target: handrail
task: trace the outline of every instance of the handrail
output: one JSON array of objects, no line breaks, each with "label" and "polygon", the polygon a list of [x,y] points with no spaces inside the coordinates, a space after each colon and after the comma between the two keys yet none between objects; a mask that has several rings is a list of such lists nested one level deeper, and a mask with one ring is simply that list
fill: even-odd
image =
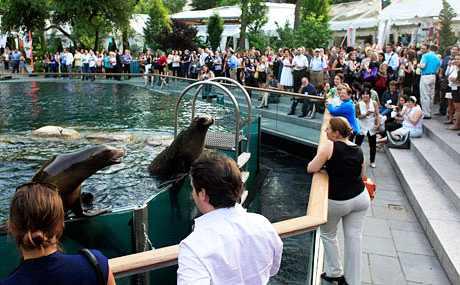
[{"label": "handrail", "polygon": [[[65,73],[53,72],[35,72],[31,75],[54,75],[61,76],[65,75],[78,76],[86,75],[84,76],[128,76],[133,77],[156,76],[166,78],[177,79],[187,81],[195,82],[200,80],[190,78],[180,77],[168,75],[152,74],[147,75],[143,73],[87,73],[69,72]],[[247,86],[243,85],[246,90],[249,90],[261,92],[268,92],[279,95],[292,97],[311,100],[309,101],[321,102],[325,101],[324,97],[315,96],[311,95],[307,95],[283,90],[268,88],[262,88]],[[5,73],[1,74],[2,75],[9,75],[16,76],[19,74]],[[234,86],[233,84],[225,83],[221,83],[222,85],[227,86]],[[28,77],[30,74],[24,74],[23,77]]]},{"label": "handrail", "polygon": [[[240,119],[240,110],[239,105],[236,99],[228,89],[220,83],[207,80],[204,81],[198,81],[187,86],[181,93],[178,98],[176,102],[175,111],[174,138],[178,135],[178,115],[181,99],[186,95],[188,91],[197,86],[199,90],[205,85],[213,86],[223,91],[229,97],[233,104],[235,109],[235,119],[237,123],[235,125],[235,151],[238,155],[239,151],[239,139],[240,123],[239,125]],[[195,109],[195,103],[198,92],[195,92],[193,100],[192,121]]]},{"label": "handrail", "polygon": [[[288,237],[310,231],[327,222],[328,198],[328,176],[325,170],[314,174],[312,182],[307,211],[305,216],[285,220],[273,224],[280,237]],[[110,259],[110,267],[117,278],[157,269],[176,264],[179,251],[179,245],[174,245],[153,250]],[[324,144],[327,139],[325,130],[328,124],[330,117],[329,113],[326,111],[323,119],[322,128],[319,145]]]}]

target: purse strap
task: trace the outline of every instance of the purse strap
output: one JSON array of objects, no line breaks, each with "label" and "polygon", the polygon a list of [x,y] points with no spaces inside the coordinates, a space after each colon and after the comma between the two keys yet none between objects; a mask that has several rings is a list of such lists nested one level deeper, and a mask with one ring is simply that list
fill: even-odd
[{"label": "purse strap", "polygon": [[103,274],[99,263],[97,259],[93,253],[88,249],[87,248],[84,248],[79,250],[79,252],[83,255],[84,255],[95,271],[96,272],[97,280],[97,284],[100,285],[106,285],[106,283],[104,280]]}]

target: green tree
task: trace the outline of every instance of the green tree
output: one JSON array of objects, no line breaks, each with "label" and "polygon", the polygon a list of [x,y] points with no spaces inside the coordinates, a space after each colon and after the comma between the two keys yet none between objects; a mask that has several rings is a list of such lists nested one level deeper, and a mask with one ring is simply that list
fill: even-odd
[{"label": "green tree", "polygon": [[296,0],[295,13],[294,28],[299,27],[303,18],[311,16],[318,17],[322,17],[323,21],[328,21],[329,19],[330,4],[330,0]]},{"label": "green tree", "polygon": [[246,35],[248,27],[253,32],[258,32],[261,28],[267,21],[266,12],[267,14],[267,7],[264,0],[241,0],[239,5],[241,10],[240,23],[240,31],[239,48],[245,48]]},{"label": "green tree", "polygon": [[28,31],[43,31],[45,26],[45,22],[50,16],[50,0],[1,0],[1,7],[4,12],[1,21],[1,27],[3,31],[23,30]]},{"label": "green tree", "polygon": [[186,3],[186,0],[164,0],[164,3],[165,5],[168,9],[170,13],[174,14],[182,11]]},{"label": "green tree", "polygon": [[170,20],[168,10],[165,6],[162,0],[151,0],[151,6],[149,10],[149,19],[146,23],[146,27],[144,29],[144,35],[146,46],[152,48],[157,48],[158,46],[156,40],[160,33],[166,31],[171,32],[172,28],[172,24]]},{"label": "green tree", "polygon": [[178,49],[182,50],[189,49],[196,49],[196,45],[197,39],[196,37],[197,31],[193,26],[190,26],[182,22],[172,21],[172,29],[168,29],[165,27],[154,39],[157,46],[163,50],[174,49]]},{"label": "green tree", "polygon": [[192,0],[191,5],[193,8],[193,10],[204,10],[216,7],[218,6],[219,2],[218,0]]},{"label": "green tree", "polygon": [[209,41],[212,49],[216,51],[219,46],[221,41],[221,36],[224,29],[224,22],[222,18],[216,13],[215,13],[210,17],[209,17],[207,26],[207,30],[209,37]]},{"label": "green tree", "polygon": [[452,45],[453,45],[457,42],[457,38],[452,30],[452,19],[456,17],[457,15],[455,11],[447,1],[443,0],[443,7],[440,12],[439,17],[441,25],[440,34],[440,44],[441,52],[444,53],[444,51]]},{"label": "green tree", "polygon": [[328,46],[328,42],[331,37],[331,32],[329,28],[328,23],[324,21],[321,17],[308,16],[303,19],[299,27],[295,29],[291,28],[287,23],[283,26],[278,26],[277,31],[279,38],[275,45],[277,48],[284,47],[292,48],[302,46],[309,48],[326,47]]},{"label": "green tree", "polygon": [[90,42],[94,49],[98,49],[100,40],[108,31],[117,30],[123,31],[129,25],[129,21],[136,5],[137,0],[100,0],[96,1],[90,0],[53,0],[52,12],[52,27],[58,29],[62,32],[62,26],[67,24],[71,25],[73,31],[78,30],[71,35],[63,33],[75,42],[79,42],[79,39],[82,38]]}]

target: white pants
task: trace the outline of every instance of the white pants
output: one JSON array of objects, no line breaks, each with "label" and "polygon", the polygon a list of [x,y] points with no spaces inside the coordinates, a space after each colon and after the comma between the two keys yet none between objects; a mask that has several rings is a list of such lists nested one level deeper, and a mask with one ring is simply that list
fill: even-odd
[{"label": "white pants", "polygon": [[[361,261],[363,224],[366,212],[369,207],[370,199],[366,189],[361,194],[351,199],[343,201],[328,200],[328,222],[320,227],[320,234],[325,250],[325,272],[328,277],[337,277],[344,275],[348,284],[353,285],[361,285]],[[342,267],[337,235],[337,225],[342,218],[344,234],[344,263],[345,271]]]},{"label": "white pants", "polygon": [[434,75],[423,75],[421,76],[420,85],[420,101],[423,112],[426,117],[431,117],[432,115],[432,105],[434,96],[436,76]]}]

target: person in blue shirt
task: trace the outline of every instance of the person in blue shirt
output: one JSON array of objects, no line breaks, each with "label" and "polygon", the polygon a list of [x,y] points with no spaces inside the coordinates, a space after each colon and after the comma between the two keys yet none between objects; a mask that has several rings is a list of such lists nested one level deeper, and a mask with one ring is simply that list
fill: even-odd
[{"label": "person in blue shirt", "polygon": [[0,282],[0,285],[11,285],[15,284],[28,285],[50,285],[54,284],[79,285],[97,285],[101,284],[114,285],[115,281],[106,257],[97,250],[89,250],[90,254],[97,260],[99,269],[98,271],[95,264],[89,262],[89,257],[82,254],[71,255],[60,252],[59,245],[59,240],[63,233],[64,227],[64,213],[62,200],[55,186],[42,183],[27,183],[17,188],[11,203],[8,227],[9,233],[16,242],[22,258],[22,262],[10,276]]},{"label": "person in blue shirt", "polygon": [[[310,102],[306,99],[291,98],[292,102],[290,111],[287,115],[294,115],[296,110],[296,108],[299,102],[302,102],[302,113],[298,116],[301,117],[306,117],[308,112],[313,112],[312,108],[313,105],[310,106]],[[306,95],[317,95],[317,91],[314,85],[310,83],[308,78],[304,76],[301,80],[301,85],[299,91],[299,93]]]},{"label": "person in blue shirt", "polygon": [[421,70],[420,89],[420,100],[425,119],[431,119],[432,113],[432,106],[435,90],[436,75],[440,69],[441,61],[439,57],[434,53],[437,51],[437,47],[433,45],[428,49],[426,45],[422,45],[421,49],[423,53],[419,66]]},{"label": "person in blue shirt", "polygon": [[345,117],[351,126],[353,130],[350,140],[353,141],[354,137],[361,132],[360,130],[360,126],[356,117],[356,113],[355,106],[351,99],[351,95],[352,91],[350,87],[346,84],[342,84],[337,87],[338,93],[341,101],[341,105],[335,106],[326,101],[327,108],[332,116],[340,116]]}]

